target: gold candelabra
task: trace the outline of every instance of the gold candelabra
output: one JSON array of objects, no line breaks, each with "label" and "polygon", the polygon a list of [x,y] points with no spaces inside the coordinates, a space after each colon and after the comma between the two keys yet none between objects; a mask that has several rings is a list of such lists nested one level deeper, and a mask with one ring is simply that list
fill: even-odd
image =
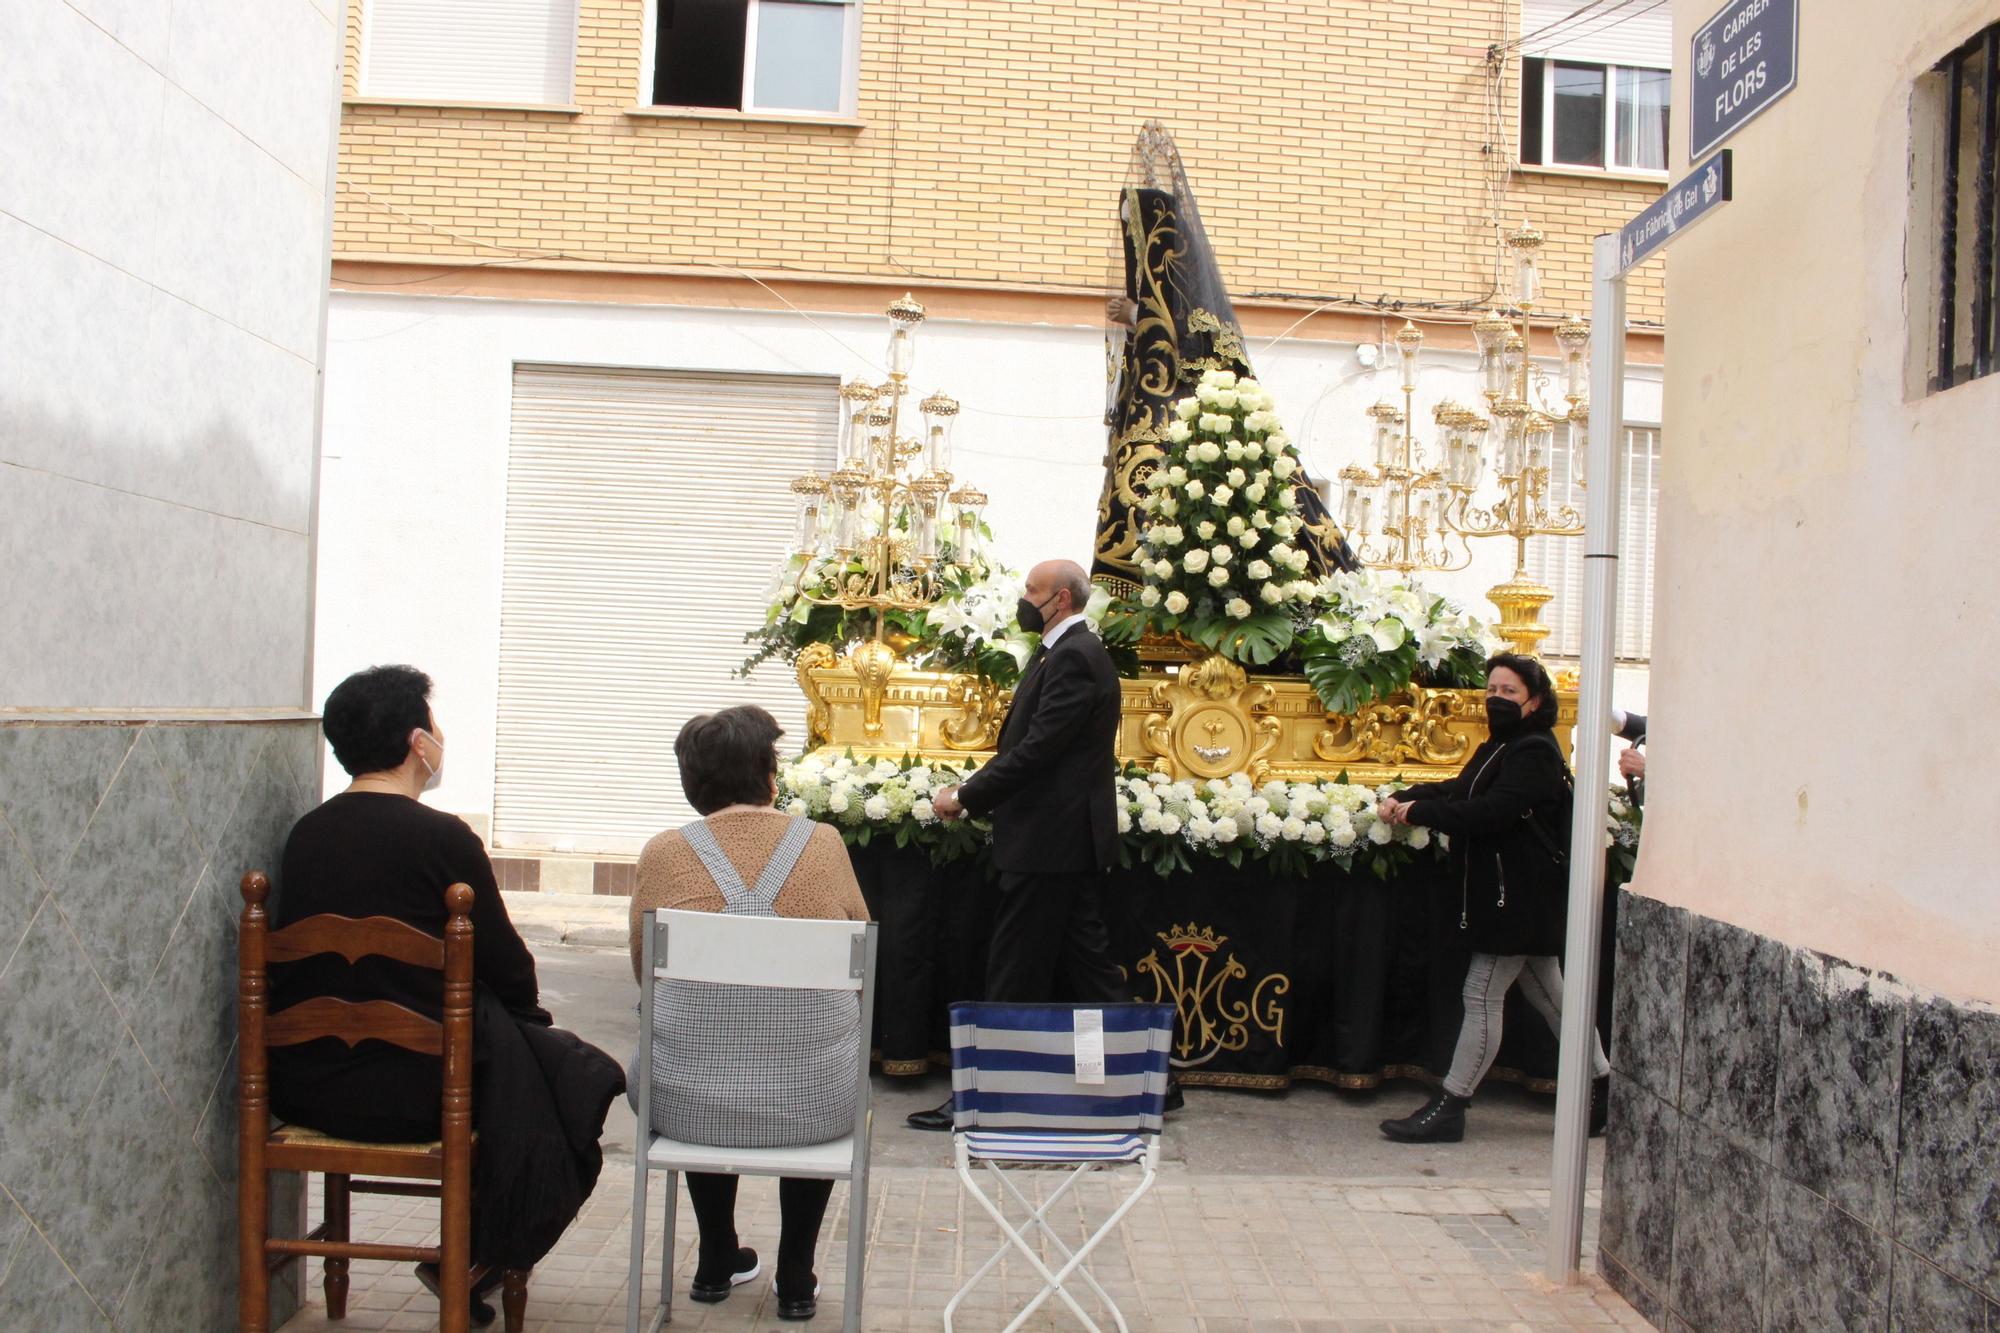
[{"label": "gold candelabra", "polygon": [[1453,571],[1470,563],[1470,545],[1444,523],[1452,486],[1458,481],[1466,432],[1486,429],[1484,419],[1448,399],[1438,405],[1433,414],[1441,432],[1442,470],[1431,466],[1414,432],[1416,380],[1423,333],[1408,320],[1394,336],[1400,365],[1403,408],[1381,400],[1367,411],[1373,422],[1374,462],[1371,467],[1350,466],[1342,470],[1342,524],[1359,559],[1365,564],[1406,574],[1421,570]]},{"label": "gold candelabra", "polygon": [[986,495],[962,481],[954,488],[950,440],[960,404],[940,391],[915,405],[926,426],[922,438],[903,434],[916,329],[926,317],[924,307],[907,294],[889,306],[888,378],[880,384],[851,381],[840,389],[842,408],[836,468],[826,477],[812,471],[792,481],[790,489],[798,498],[797,527],[791,555],[795,595],[813,604],[876,612],[874,638],[856,649],[856,669],[886,675],[894,654],[883,640],[886,612],[919,610],[937,601],[946,572],[976,565]]},{"label": "gold candelabra", "polygon": [[1515,541],[1515,574],[1487,594],[1502,613],[1497,631],[1519,652],[1531,656],[1550,630],[1538,618],[1554,591],[1528,575],[1526,564],[1527,542],[1535,536],[1574,537],[1584,533],[1583,517],[1570,505],[1551,507],[1548,491],[1557,430],[1561,428],[1573,478],[1584,481],[1575,465],[1585,454],[1587,423],[1587,353],[1590,331],[1586,321],[1564,317],[1554,332],[1564,356],[1565,408],[1544,410],[1534,403],[1530,348],[1531,318],[1540,296],[1538,256],[1546,237],[1525,222],[1505,238],[1515,264],[1515,320],[1492,310],[1472,328],[1479,351],[1482,389],[1491,409],[1492,466],[1501,497],[1491,506],[1476,509],[1471,501],[1485,464],[1485,449],[1476,449],[1478,460],[1465,485],[1452,485],[1441,520],[1464,539],[1498,537]]}]

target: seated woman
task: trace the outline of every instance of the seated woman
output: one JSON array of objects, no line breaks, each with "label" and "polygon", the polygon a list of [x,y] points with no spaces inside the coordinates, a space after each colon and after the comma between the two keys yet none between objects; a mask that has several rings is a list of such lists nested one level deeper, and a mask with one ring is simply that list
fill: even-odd
[{"label": "seated woman", "polygon": [[[472,1251],[488,1272],[474,1277],[473,1322],[490,1323],[494,1311],[480,1298],[498,1283],[503,1269],[528,1269],[550,1248],[587,1198],[602,1160],[594,1148],[611,1101],[623,1087],[622,1071],[610,1057],[552,1025],[539,1001],[535,962],[512,923],[480,839],[461,819],[421,804],[420,795],[437,784],[444,764],[444,734],[429,708],[430,678],[410,666],[379,666],[349,676],[325,700],[323,728],[335,758],[352,777],[349,786],[297,821],[286,843],[271,922],[274,930],[318,914],[392,917],[441,938],[448,918],[443,895],[454,882],[472,887],[475,996],[473,1126],[482,1138],[474,1172]],[[326,1039],[270,1051],[271,1105],[278,1118],[335,1136],[371,1142],[426,1142],[440,1136],[441,1061],[373,1040],[354,1046]],[[351,963],[333,953],[271,967],[272,1011],[316,997],[390,1001],[436,1019],[443,1012],[440,974],[376,956]],[[437,1275],[432,1265],[419,1265],[418,1278],[436,1292]],[[571,1129],[593,1148],[583,1155],[569,1151]]]},{"label": "seated woman", "polygon": [[[856,996],[840,992],[781,992],[683,982],[663,987],[655,1000],[651,1102],[654,1131],[681,1141],[731,1147],[798,1146],[831,1141],[852,1132],[856,1100],[854,1053],[860,1019]],[[841,837],[834,828],[776,811],[779,724],[765,709],[745,704],[694,718],[679,731],[674,748],[684,792],[702,820],[653,837],[641,852],[631,912],[633,974],[640,984],[643,913],[654,908],[866,922],[868,912]],[[701,1237],[690,1299],[715,1303],[762,1271],[757,1251],[740,1245],[734,1222],[737,1176],[686,1172],[685,1179]],[[779,1319],[804,1321],[815,1316],[818,1285],[812,1263],[832,1181],[783,1177],[779,1184],[781,1227],[776,1276]]]},{"label": "seated woman", "polygon": [[[1459,926],[1472,952],[1463,990],[1464,1015],[1453,1059],[1441,1090],[1412,1115],[1380,1124],[1385,1136],[1401,1142],[1455,1142],[1463,1139],[1466,1106],[1499,1052],[1505,996],[1518,979],[1524,996],[1559,1037],[1563,979],[1557,957],[1565,940],[1571,779],[1554,734],[1558,702],[1548,672],[1535,659],[1505,652],[1488,660],[1488,737],[1454,779],[1411,787],[1380,806],[1389,821],[1424,827],[1450,836],[1452,876],[1461,884]],[[1609,1067],[1600,1045],[1593,1051],[1592,1133],[1602,1132]]]}]

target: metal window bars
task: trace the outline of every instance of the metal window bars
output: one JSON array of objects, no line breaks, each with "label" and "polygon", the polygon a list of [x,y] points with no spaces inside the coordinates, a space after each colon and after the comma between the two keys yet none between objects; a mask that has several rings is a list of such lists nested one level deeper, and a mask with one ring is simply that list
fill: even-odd
[{"label": "metal window bars", "polygon": [[[1993,373],[1996,368],[1996,304],[1995,248],[1996,244],[1996,155],[2000,155],[2000,24],[1994,24],[1962,45],[1935,67],[1947,82],[1938,261],[1939,305],[1933,388],[1940,390]],[[1961,221],[1971,223],[1970,255],[1963,254],[1968,239],[1961,233]],[[1966,320],[1961,328],[1961,306]]]}]

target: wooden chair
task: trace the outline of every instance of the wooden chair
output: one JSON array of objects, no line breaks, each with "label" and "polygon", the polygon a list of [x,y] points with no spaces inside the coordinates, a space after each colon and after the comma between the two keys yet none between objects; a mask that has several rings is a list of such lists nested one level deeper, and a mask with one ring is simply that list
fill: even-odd
[{"label": "wooden chair", "polygon": [[[437,1263],[442,1333],[467,1333],[471,1285],[471,1175],[478,1139],[472,1128],[473,889],[461,882],[446,889],[447,927],[442,942],[395,918],[317,915],[272,932],[264,905],[271,885],[264,873],[251,871],[240,882],[244,904],[239,941],[239,1325],[243,1333],[269,1333],[269,1277],[285,1264],[311,1254],[325,1258],[324,1290],[329,1320],[345,1318],[351,1258]],[[268,1049],[334,1036],[351,1046],[369,1038],[442,1059],[441,1139],[429,1143],[383,1144],[339,1139],[297,1126],[270,1125]],[[319,996],[268,1014],[267,966],[337,952],[349,962],[375,955],[443,973],[442,1022],[388,1001],[354,1002]],[[433,1246],[369,1243],[349,1239],[349,1201],[354,1192],[439,1198],[440,1244]],[[301,1240],[268,1236],[268,1172],[323,1173],[325,1202],[322,1223]],[[525,1316],[527,1272],[506,1271],[502,1299],[507,1333],[521,1333]]]}]

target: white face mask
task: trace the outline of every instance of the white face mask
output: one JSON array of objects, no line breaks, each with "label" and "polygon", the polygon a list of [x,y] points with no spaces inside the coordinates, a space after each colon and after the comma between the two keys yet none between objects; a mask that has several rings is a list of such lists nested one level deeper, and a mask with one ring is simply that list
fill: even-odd
[{"label": "white face mask", "polygon": [[417,751],[417,756],[429,775],[423,786],[424,792],[436,789],[441,782],[444,760],[444,748],[442,742],[426,730],[420,729],[415,733],[428,740],[437,753],[438,759],[435,767],[424,758],[421,751]]}]

